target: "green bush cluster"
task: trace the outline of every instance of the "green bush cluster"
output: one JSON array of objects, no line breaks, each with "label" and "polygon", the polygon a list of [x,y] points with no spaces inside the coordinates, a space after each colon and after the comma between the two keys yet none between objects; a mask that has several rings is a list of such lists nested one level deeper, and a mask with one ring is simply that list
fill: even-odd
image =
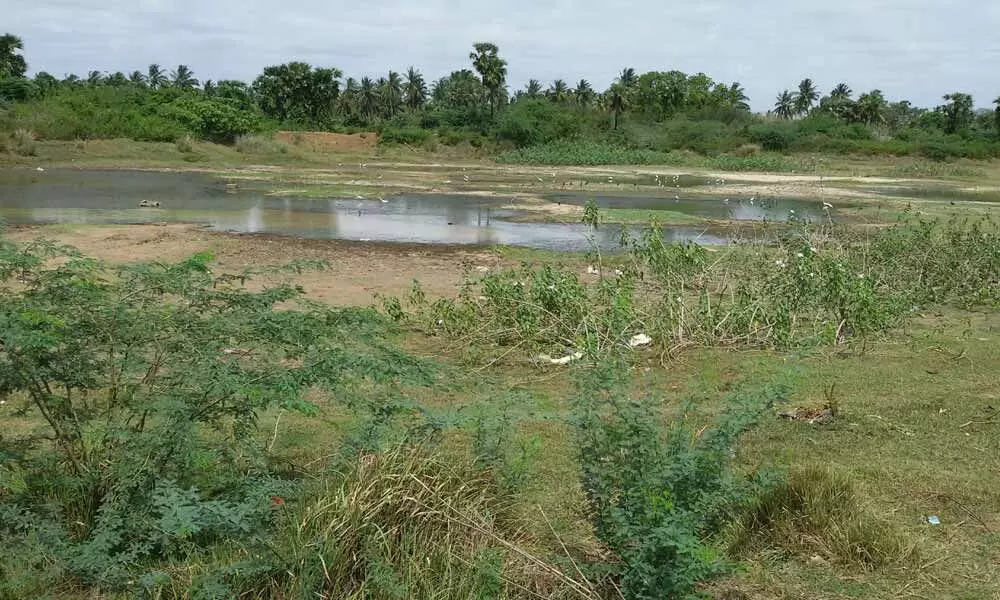
[{"label": "green bush cluster", "polygon": [[10,127],[33,130],[40,138],[61,140],[126,138],[144,141],[172,142],[184,135],[222,143],[232,143],[237,136],[261,131],[262,122],[256,113],[242,110],[228,100],[201,97],[192,92],[177,90],[155,91],[127,88],[97,87],[60,90],[31,103],[13,105],[10,117]]}]

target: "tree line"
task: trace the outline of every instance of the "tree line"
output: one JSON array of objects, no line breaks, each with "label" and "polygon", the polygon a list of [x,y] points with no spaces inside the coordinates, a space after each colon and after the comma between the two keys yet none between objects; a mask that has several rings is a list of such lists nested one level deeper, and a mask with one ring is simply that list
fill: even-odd
[{"label": "tree line", "polygon": [[[823,96],[811,78],[803,79],[795,89],[782,91],[766,115],[752,115],[746,91],[739,82],[717,82],[704,73],[688,74],[675,70],[640,73],[625,67],[602,92],[584,78],[572,85],[561,78],[546,84],[532,78],[522,89],[508,89],[508,64],[494,43],[475,43],[468,57],[470,65],[431,82],[413,65],[404,71],[389,70],[383,77],[344,77],[343,70],[296,61],[267,67],[252,82],[199,80],[188,64],[167,70],[157,63],[131,73],[90,71],[86,76],[68,75],[60,79],[44,71],[28,77],[22,41],[11,33],[0,37],[0,102],[41,106],[67,104],[70,97],[96,106],[107,102],[166,106],[154,116],[166,116],[203,137],[223,141],[266,127],[335,130],[375,130],[388,134],[387,139],[410,143],[425,142],[433,132],[443,139],[495,140],[520,146],[579,138],[629,145],[657,144],[706,152],[733,150],[741,142],[759,143],[769,150],[797,149],[796,138],[825,136],[827,140],[914,140],[957,148],[972,142],[982,149],[1000,138],[1000,98],[995,99],[996,111],[975,111],[972,96],[959,92],[946,94],[940,107],[919,108],[906,101],[889,101],[879,89],[855,95],[847,83],[840,83]],[[169,137],[175,131],[168,125],[134,137]],[[871,143],[872,148],[902,149]]]}]

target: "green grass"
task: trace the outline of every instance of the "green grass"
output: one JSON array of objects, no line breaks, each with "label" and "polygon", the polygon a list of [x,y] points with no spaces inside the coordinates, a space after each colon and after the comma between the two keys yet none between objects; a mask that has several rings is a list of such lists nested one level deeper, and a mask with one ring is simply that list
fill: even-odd
[{"label": "green grass", "polygon": [[[839,413],[832,425],[815,425],[773,417],[749,435],[738,458],[745,467],[792,468],[791,487],[760,509],[752,551],[743,554],[747,571],[719,584],[721,588],[758,593],[760,598],[817,597],[832,599],[888,598],[903,585],[913,594],[937,598],[988,598],[1000,584],[1000,491],[994,481],[1000,462],[1000,422],[986,406],[1000,409],[990,365],[1000,363],[1000,315],[950,311],[924,319],[863,350],[835,348],[799,354],[702,349],[662,365],[655,353],[646,353],[635,373],[634,387],[658,399],[666,419],[687,398],[697,399],[697,417],[706,421],[723,408],[719,399],[738,382],[767,377],[793,366],[801,383],[790,403],[796,406],[821,407],[832,385]],[[413,335],[406,344],[420,352],[442,357],[449,366],[450,392],[437,398],[437,406],[464,412],[520,389],[518,409],[521,436],[540,438],[543,456],[534,462],[520,504],[528,532],[540,542],[561,543],[578,552],[595,552],[596,542],[579,517],[585,506],[567,426],[569,394],[577,375],[564,367],[535,368],[510,355],[486,370],[467,364],[471,352],[439,339]],[[329,427],[285,418],[280,423],[279,440],[295,433],[298,443],[319,455],[329,446]],[[503,349],[476,354],[476,366],[499,357]],[[795,521],[795,503],[810,510],[808,522]],[[935,528],[925,521],[928,514],[938,515],[943,524]],[[274,427],[274,415],[261,424],[264,432]],[[770,529],[763,528],[767,514],[775,525]],[[917,567],[936,561],[926,573]]]}]

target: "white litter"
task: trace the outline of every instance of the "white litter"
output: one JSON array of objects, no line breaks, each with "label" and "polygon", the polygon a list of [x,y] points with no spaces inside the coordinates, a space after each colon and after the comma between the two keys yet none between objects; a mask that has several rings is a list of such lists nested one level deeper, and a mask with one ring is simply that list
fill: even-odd
[{"label": "white litter", "polygon": [[596,275],[600,273],[600,271],[595,267],[591,265],[587,267],[587,274]]},{"label": "white litter", "polygon": [[490,268],[486,266],[477,266],[476,269],[479,272],[486,273],[490,271]]},{"label": "white litter", "polygon": [[632,337],[629,342],[629,348],[635,348],[648,345],[652,343],[652,338],[645,334],[641,333]]},{"label": "white litter", "polygon": [[540,362],[547,362],[556,365],[566,365],[573,361],[583,358],[583,353],[577,352],[572,354],[564,356],[560,358],[553,358],[546,354],[541,354],[536,358]]}]

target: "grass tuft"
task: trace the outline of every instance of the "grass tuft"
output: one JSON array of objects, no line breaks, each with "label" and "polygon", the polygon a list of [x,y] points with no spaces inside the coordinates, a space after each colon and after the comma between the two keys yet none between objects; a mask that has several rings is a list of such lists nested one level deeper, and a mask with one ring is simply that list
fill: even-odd
[{"label": "grass tuft", "polygon": [[817,465],[792,470],[786,481],[761,496],[755,506],[744,515],[731,531],[730,551],[747,557],[766,547],[778,547],[790,553],[811,556],[817,555],[845,566],[864,569],[877,569],[903,564],[914,556],[914,548],[896,525],[876,514],[864,499],[853,482],[848,476]]}]

